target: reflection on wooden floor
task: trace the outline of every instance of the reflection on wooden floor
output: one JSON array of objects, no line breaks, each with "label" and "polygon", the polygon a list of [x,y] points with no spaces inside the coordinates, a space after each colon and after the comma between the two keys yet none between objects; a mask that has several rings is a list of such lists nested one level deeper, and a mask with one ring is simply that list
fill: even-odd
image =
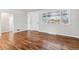
[{"label": "reflection on wooden floor", "polygon": [[22,31],[24,32],[13,33],[15,34],[4,33],[2,34],[2,38],[0,40],[0,49],[3,50],[68,50],[71,49],[69,50],[75,49],[75,50],[79,49],[79,39],[77,38],[70,37],[66,36],[57,35],[53,35],[41,32],[35,31]]}]

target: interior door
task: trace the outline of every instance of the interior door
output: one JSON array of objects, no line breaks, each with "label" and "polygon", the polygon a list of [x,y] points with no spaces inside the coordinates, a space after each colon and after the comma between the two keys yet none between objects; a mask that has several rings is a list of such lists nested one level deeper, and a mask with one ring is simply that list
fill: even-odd
[{"label": "interior door", "polygon": [[13,17],[13,15],[8,13],[1,13],[1,29],[2,33],[7,32],[13,32],[14,30]]},{"label": "interior door", "polygon": [[38,17],[40,17],[36,14],[38,13],[29,13],[28,16],[28,30],[34,30],[38,31],[39,29],[39,21]]},{"label": "interior door", "polygon": [[1,32],[4,33],[3,36],[4,38],[4,34],[8,34],[7,37],[9,38],[13,35],[11,35],[14,31],[14,27],[13,18],[13,14],[5,13],[1,13]]}]

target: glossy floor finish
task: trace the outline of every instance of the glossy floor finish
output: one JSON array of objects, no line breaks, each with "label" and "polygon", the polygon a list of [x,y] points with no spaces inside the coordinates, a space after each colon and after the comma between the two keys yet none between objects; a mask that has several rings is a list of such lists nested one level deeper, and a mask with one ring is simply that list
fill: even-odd
[{"label": "glossy floor finish", "polygon": [[57,35],[53,35],[41,32],[35,31],[22,31],[24,32],[13,33],[15,34],[9,33],[3,33],[0,41],[0,49],[3,50],[75,50],[79,49],[79,39],[77,38],[65,36]]}]

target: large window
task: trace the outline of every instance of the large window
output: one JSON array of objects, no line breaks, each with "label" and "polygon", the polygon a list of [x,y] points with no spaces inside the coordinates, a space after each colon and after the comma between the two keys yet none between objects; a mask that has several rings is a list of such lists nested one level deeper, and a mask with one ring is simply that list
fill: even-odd
[{"label": "large window", "polygon": [[52,12],[49,11],[49,12],[42,13],[42,22],[46,24],[62,24],[60,23],[68,24],[69,22],[69,10],[65,9],[67,10],[63,9],[61,10],[59,10]]}]

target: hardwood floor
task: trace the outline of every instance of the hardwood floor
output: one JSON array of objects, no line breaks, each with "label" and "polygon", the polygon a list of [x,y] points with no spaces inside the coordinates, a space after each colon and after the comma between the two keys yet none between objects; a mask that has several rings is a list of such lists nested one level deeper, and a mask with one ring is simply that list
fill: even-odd
[{"label": "hardwood floor", "polygon": [[13,33],[15,34],[9,33],[3,33],[1,38],[0,41],[0,49],[3,50],[78,50],[79,48],[79,39],[77,38],[65,36],[57,35],[53,35],[41,32],[35,31],[22,31],[24,32]]}]

